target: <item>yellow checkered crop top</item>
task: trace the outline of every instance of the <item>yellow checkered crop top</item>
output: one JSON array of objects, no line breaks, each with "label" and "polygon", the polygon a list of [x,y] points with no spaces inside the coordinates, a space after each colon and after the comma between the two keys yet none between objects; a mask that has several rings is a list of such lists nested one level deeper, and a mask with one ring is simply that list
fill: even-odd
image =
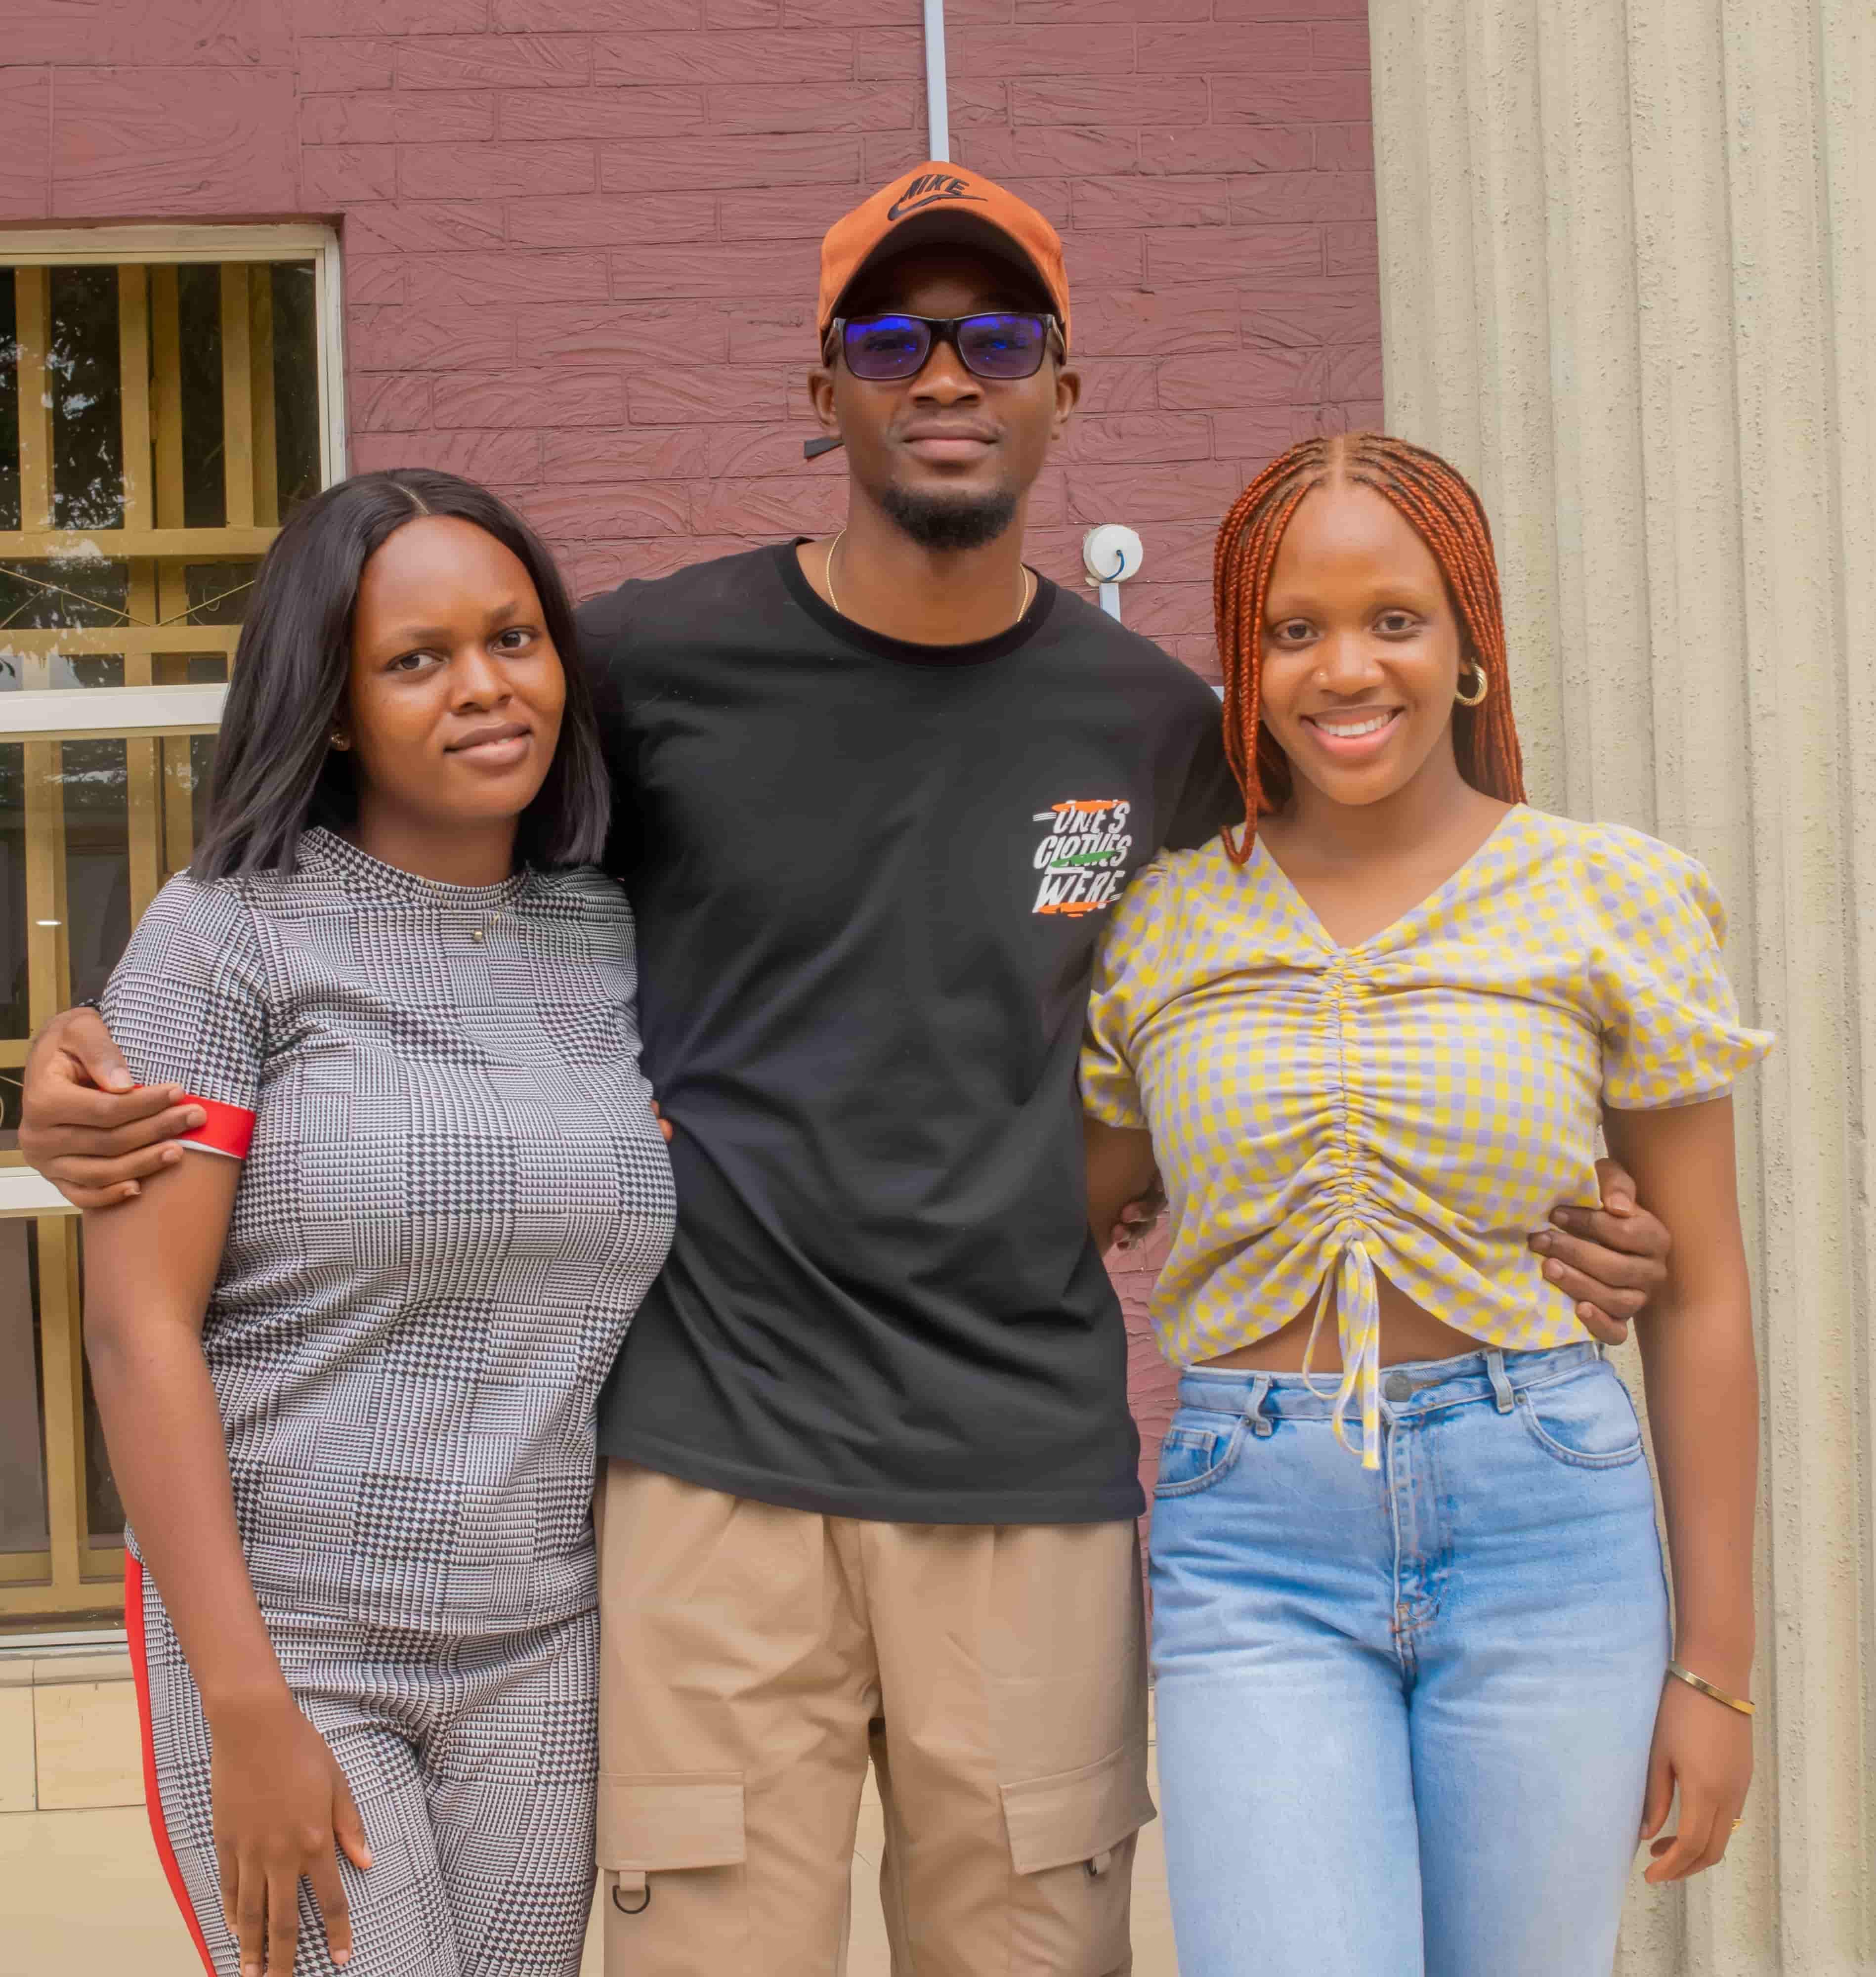
[{"label": "yellow checkered crop top", "polygon": [[1771,1047],[1770,1036],[1741,1026],[1719,955],[1724,913],[1707,873],[1690,857],[1633,829],[1574,822],[1518,806],[1446,884],[1380,933],[1351,949],[1337,946],[1260,842],[1244,867],[1233,866],[1218,843],[1160,856],[1137,876],[1119,907],[1096,967],[1080,1074],[1084,1106],[1097,1121],[1151,1131],[1169,1198],[1172,1242],[1152,1306],[1162,1348],[1180,1366],[1212,1359],[1281,1328],[1334,1286],[1344,1368],[1336,1422],[1359,1404],[1364,1463],[1379,1463],[1379,1270],[1424,1309],[1487,1344],[1543,1348],[1583,1335],[1572,1305],[1546,1281],[1526,1239],[1561,1203],[1593,1200],[1600,1108],[1663,1109],[1718,1095]]}]

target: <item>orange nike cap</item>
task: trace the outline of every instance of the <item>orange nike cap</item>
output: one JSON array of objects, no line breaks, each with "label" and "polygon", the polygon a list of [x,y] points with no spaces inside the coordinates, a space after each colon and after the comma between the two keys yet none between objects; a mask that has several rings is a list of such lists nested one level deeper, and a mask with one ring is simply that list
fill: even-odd
[{"label": "orange nike cap", "polygon": [[859,274],[878,260],[916,246],[938,243],[974,246],[1027,269],[1040,282],[1061,322],[1065,345],[1070,329],[1069,295],[1060,239],[1050,223],[1035,210],[994,181],[951,163],[930,160],[879,190],[830,227],[823,241],[817,325],[823,347],[842,295]]}]

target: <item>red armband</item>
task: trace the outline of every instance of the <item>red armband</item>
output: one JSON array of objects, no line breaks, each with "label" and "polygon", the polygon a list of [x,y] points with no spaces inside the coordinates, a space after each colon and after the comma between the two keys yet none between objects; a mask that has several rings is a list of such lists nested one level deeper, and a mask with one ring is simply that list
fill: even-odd
[{"label": "red armband", "polygon": [[186,1094],[181,1103],[200,1107],[207,1114],[204,1125],[180,1137],[177,1143],[239,1160],[244,1159],[249,1151],[255,1130],[256,1115],[253,1111],[192,1094]]}]

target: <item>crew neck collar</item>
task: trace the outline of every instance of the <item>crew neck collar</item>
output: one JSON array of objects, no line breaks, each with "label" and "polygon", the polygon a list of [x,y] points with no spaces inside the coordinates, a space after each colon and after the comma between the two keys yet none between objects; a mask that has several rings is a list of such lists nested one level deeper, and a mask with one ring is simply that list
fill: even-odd
[{"label": "crew neck collar", "polygon": [[526,867],[519,867],[500,882],[491,886],[470,886],[425,878],[376,858],[325,826],[312,826],[302,833],[296,851],[300,861],[325,867],[367,885],[377,892],[443,908],[479,911],[512,906],[526,888],[529,875]]},{"label": "crew neck collar", "polygon": [[1058,587],[1035,572],[1036,592],[1024,616],[1004,631],[984,639],[958,644],[934,645],[901,640],[870,629],[835,611],[813,587],[800,566],[797,550],[809,537],[797,537],[773,550],[776,572],[788,596],[823,630],[854,649],[895,662],[930,668],[953,668],[978,665],[1005,657],[1025,645],[1044,628],[1056,604]]}]

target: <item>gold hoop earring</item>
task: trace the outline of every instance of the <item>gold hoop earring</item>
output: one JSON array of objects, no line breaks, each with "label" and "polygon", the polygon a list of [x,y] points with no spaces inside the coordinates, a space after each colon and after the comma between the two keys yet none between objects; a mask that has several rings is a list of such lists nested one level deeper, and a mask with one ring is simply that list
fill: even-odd
[{"label": "gold hoop earring", "polygon": [[1470,662],[1470,669],[1477,682],[1477,691],[1469,695],[1463,691],[1456,691],[1455,698],[1459,704],[1470,708],[1478,706],[1485,700],[1490,690],[1490,679],[1482,665],[1475,659]]}]

